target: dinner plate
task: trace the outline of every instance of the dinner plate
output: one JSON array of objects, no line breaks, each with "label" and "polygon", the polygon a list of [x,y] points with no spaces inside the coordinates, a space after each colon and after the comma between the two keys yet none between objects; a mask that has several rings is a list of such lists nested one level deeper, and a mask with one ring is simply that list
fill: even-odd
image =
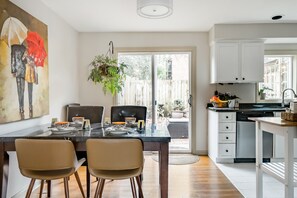
[{"label": "dinner plate", "polygon": [[117,135],[124,135],[128,133],[127,131],[109,131],[110,134]]},{"label": "dinner plate", "polygon": [[64,134],[69,133],[75,131],[76,131],[78,130],[74,127],[69,127],[65,128],[60,128],[62,129],[55,128],[51,128],[52,134]]},{"label": "dinner plate", "polygon": [[52,131],[52,134],[58,135],[61,134],[66,134],[71,132],[73,131]]}]

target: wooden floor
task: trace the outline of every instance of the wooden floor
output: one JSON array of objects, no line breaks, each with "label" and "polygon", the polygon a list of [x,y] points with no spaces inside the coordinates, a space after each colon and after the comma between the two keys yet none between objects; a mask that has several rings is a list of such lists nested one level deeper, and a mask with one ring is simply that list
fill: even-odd
[{"label": "wooden floor", "polygon": [[[189,165],[169,165],[169,198],[198,198],[202,197],[209,198],[225,197],[232,198],[236,198],[243,197],[240,193],[230,182],[224,175],[207,156],[200,156],[199,162]],[[144,195],[147,198],[159,198],[158,171],[158,163],[151,159],[151,155],[146,155],[145,160],[143,187]],[[132,197],[129,180],[123,180],[119,181],[107,181],[103,193],[103,197],[108,198],[127,198]],[[64,190],[62,180],[53,181],[52,190],[52,197],[57,198],[64,197]],[[70,179],[70,198],[80,198],[81,195],[74,177],[73,175]],[[83,186],[84,190],[86,190],[85,167],[79,169],[79,173]],[[92,177],[91,185],[92,198],[96,187],[96,179]],[[32,197],[38,197],[39,189],[36,189],[33,193]],[[42,197],[46,197],[46,190],[44,190]]]}]

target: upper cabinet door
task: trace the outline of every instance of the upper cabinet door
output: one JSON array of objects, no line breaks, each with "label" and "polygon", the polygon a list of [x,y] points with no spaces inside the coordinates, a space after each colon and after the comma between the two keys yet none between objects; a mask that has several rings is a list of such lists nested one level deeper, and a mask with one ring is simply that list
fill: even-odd
[{"label": "upper cabinet door", "polygon": [[241,81],[244,82],[263,82],[264,74],[264,44],[262,43],[241,43]]},{"label": "upper cabinet door", "polygon": [[236,43],[216,43],[213,50],[214,53],[212,59],[213,57],[212,64],[212,73],[212,83],[221,82],[219,83],[224,83],[237,82],[238,78],[239,51],[238,44]]},{"label": "upper cabinet door", "polygon": [[242,41],[231,41],[229,42],[217,42],[211,46],[211,83],[250,83],[261,82],[263,81],[264,67],[264,45],[262,42]]}]

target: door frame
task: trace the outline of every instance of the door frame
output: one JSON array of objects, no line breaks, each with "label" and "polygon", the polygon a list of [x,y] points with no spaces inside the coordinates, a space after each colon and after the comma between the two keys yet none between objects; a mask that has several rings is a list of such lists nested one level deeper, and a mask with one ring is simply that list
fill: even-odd
[{"label": "door frame", "polygon": [[[162,52],[160,53],[171,52],[186,52],[190,53],[190,59],[191,59],[189,71],[190,73],[189,78],[191,79],[189,80],[190,86],[190,91],[189,95],[193,96],[191,101],[192,105],[190,109],[190,124],[189,135],[191,140],[190,144],[191,148],[190,149],[191,153],[196,153],[196,142],[197,136],[196,131],[196,101],[195,103],[196,97],[196,47],[188,46],[190,47],[116,47],[114,50],[115,57],[118,57],[119,52],[120,53],[138,53],[136,52],[144,53],[148,53],[150,52],[155,53]],[[114,97],[113,105],[114,104],[115,105],[117,101],[116,97]]]}]

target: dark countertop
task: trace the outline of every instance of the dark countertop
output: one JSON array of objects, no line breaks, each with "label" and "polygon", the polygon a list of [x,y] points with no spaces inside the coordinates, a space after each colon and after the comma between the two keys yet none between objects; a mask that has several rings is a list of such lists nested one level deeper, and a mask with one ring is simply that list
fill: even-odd
[{"label": "dark countertop", "polygon": [[0,140],[3,142],[10,142],[16,139],[21,138],[25,138],[48,139],[65,139],[74,140],[78,142],[85,141],[90,138],[139,138],[146,142],[170,142],[171,138],[166,126],[162,126],[152,127],[148,125],[143,132],[139,132],[135,130],[131,129],[130,133],[123,135],[117,135],[111,134],[105,130],[107,128],[98,128],[90,130],[74,131],[76,130],[64,132],[64,131],[60,134],[57,132],[53,132],[47,127],[50,125],[43,125],[41,126],[37,126],[5,134],[0,135]]},{"label": "dark countertop", "polygon": [[210,106],[208,103],[207,108],[210,110],[218,112],[241,112],[252,111],[256,111],[275,112],[280,112],[285,111],[286,108],[281,107],[281,103],[240,103],[238,108],[218,108],[212,107],[211,103]]}]

